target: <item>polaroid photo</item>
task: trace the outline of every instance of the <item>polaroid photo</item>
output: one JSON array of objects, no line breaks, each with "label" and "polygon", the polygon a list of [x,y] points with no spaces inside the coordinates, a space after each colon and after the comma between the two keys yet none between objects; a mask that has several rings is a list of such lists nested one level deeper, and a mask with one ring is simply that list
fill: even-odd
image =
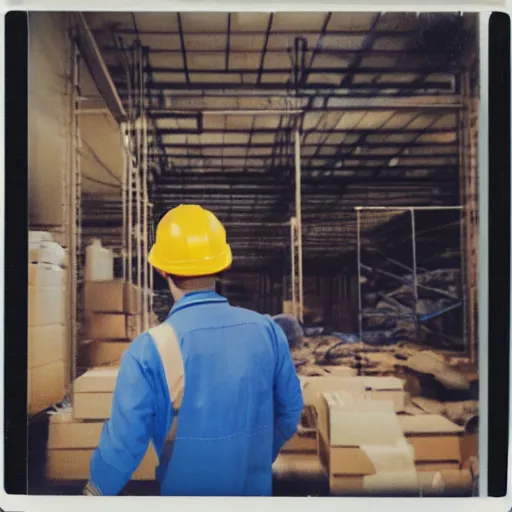
[{"label": "polaroid photo", "polygon": [[[48,11],[28,8],[5,14],[6,82],[4,425],[2,511],[111,508],[114,495],[121,506],[187,509],[203,496],[207,507],[239,507],[234,497],[278,497],[292,507],[360,507],[376,498],[426,498],[389,501],[394,510],[404,507],[487,507],[506,512],[509,419],[510,201],[510,21],[507,14],[440,8],[417,11],[411,7],[337,10],[287,5],[279,9],[191,6],[173,10],[156,7]],[[248,498],[242,503],[256,508],[260,502]]]}]

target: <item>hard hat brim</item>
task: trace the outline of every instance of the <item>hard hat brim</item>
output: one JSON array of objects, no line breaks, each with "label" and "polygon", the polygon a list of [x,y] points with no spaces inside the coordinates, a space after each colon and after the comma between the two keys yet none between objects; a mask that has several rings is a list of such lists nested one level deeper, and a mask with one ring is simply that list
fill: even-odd
[{"label": "hard hat brim", "polygon": [[161,254],[156,243],[149,252],[148,259],[149,263],[156,269],[171,275],[182,277],[197,277],[217,274],[229,268],[232,263],[232,254],[230,246],[227,244],[224,252],[216,256],[199,260],[185,261],[168,261],[165,255]]}]

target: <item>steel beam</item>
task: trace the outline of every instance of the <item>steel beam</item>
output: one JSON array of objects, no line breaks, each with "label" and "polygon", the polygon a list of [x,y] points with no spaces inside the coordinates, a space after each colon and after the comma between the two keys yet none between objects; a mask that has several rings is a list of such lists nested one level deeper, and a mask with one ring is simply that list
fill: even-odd
[{"label": "steel beam", "polygon": [[101,52],[91,31],[84,17],[83,13],[77,13],[77,29],[75,39],[81,55],[106,105],[114,117],[118,122],[122,122],[126,120],[127,115],[111,76],[107,66],[104,61]]},{"label": "steel beam", "polygon": [[[255,90],[278,91],[290,91],[294,88],[290,85],[282,82],[244,83],[208,82],[192,82],[184,84],[179,82],[166,82],[162,81],[153,83],[152,88],[155,91],[168,90],[204,91],[213,90]],[[380,91],[388,89],[395,89],[412,91],[430,89],[437,89],[443,91],[453,91],[453,84],[451,80],[442,81],[439,80],[435,81],[426,81],[420,86],[413,83],[395,82],[359,83],[353,83],[350,87],[350,91]],[[343,90],[344,87],[327,82],[326,83],[302,84],[297,91],[310,91],[315,92],[320,90],[329,91]],[[119,84],[119,88],[122,89],[122,84]]]}]

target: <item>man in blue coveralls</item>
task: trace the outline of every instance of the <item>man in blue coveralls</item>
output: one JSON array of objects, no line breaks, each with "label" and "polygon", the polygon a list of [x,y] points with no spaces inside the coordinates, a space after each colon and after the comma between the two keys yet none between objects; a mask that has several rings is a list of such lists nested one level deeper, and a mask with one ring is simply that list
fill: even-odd
[{"label": "man in blue coveralls", "polygon": [[[231,306],[226,299],[214,291],[217,275],[231,266],[232,258],[224,227],[212,213],[194,205],[183,205],[167,212],[158,225],[155,242],[149,256],[149,262],[167,280],[175,303],[166,321],[160,328],[167,327],[174,337],[176,350],[172,351],[172,343],[160,340],[151,330],[138,336],[123,355],[114,392],[111,417],[104,426],[98,447],[91,460],[90,480],[83,494],[90,495],[118,495],[141,462],[151,441],[160,460],[156,472],[162,495],[201,496],[268,496],[272,494],[272,466],[281,448],[295,433],[303,407],[302,395],[285,334],[270,318],[248,310]],[[184,384],[180,408],[173,386],[182,380]],[[182,368],[182,376],[173,369]]]}]

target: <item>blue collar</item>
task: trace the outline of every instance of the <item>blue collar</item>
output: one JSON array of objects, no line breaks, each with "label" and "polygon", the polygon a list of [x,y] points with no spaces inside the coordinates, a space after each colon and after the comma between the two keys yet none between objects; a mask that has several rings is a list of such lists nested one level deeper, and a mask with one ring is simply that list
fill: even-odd
[{"label": "blue collar", "polygon": [[229,301],[212,290],[204,290],[200,291],[196,291],[185,294],[184,296],[175,303],[170,312],[169,315],[170,316],[180,310],[196,305],[211,303],[226,303]]}]

